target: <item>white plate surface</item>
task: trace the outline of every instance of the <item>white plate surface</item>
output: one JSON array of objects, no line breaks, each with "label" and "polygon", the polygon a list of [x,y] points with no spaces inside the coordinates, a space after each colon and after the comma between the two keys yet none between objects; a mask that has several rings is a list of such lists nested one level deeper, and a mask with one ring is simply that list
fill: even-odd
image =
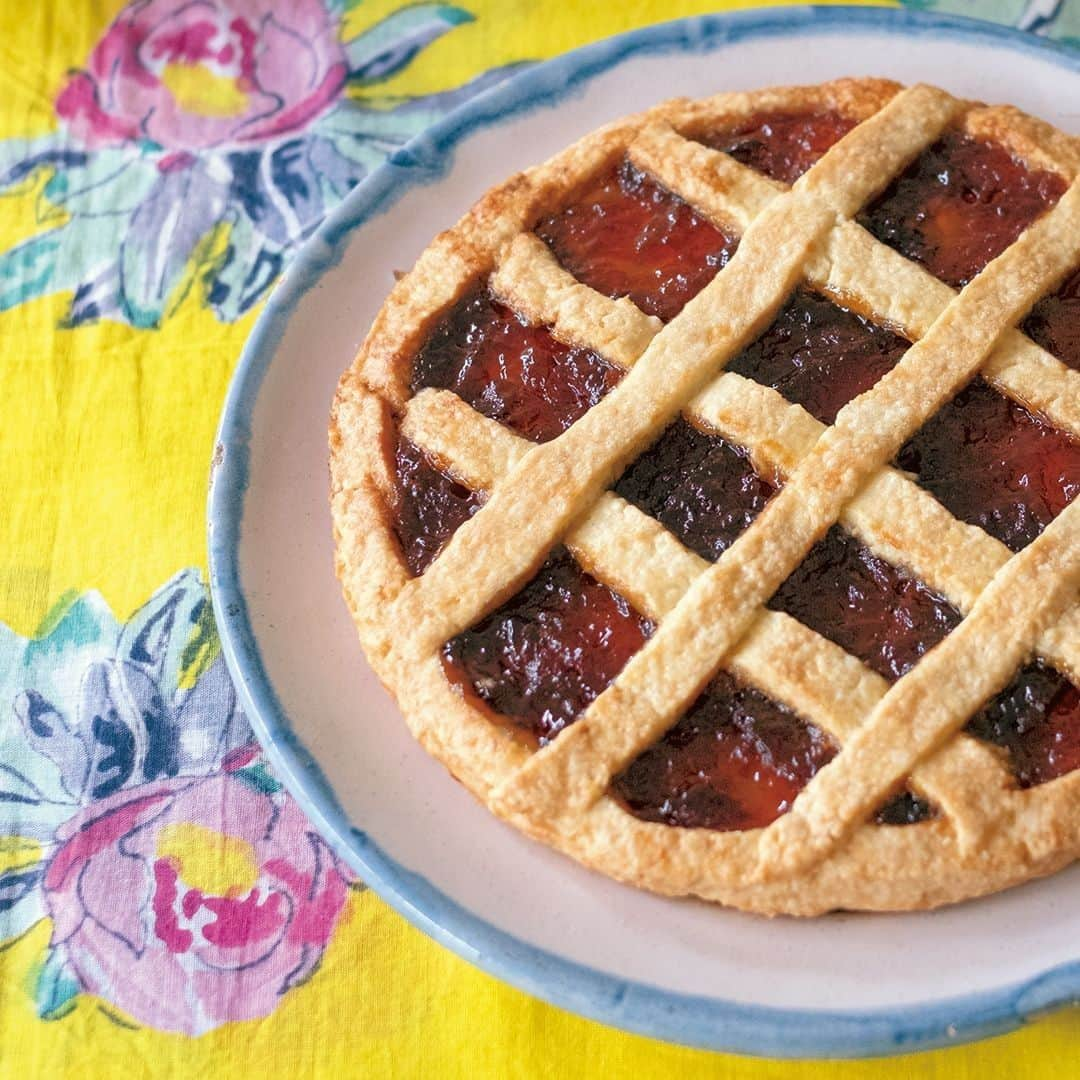
[{"label": "white plate surface", "polygon": [[1012,102],[1068,130],[1080,130],[1080,61],[1025,38],[963,21],[864,10],[803,8],[688,20],[602,43],[517,76],[428,133],[351,196],[285,276],[245,351],[223,418],[211,498],[211,567],[217,612],[230,663],[255,726],[284,778],[343,856],[399,909],[466,957],[536,994],[607,1021],[679,1041],[777,1055],[882,1053],[1002,1030],[1080,991],[1080,920],[1075,901],[1080,868],[989,899],[930,914],[769,921],[698,903],[657,898],[611,882],[526,839],[493,818],[412,741],[398,712],[365,663],[336,583],[327,500],[326,425],[333,390],[400,269],[490,186],[517,169],[539,162],[599,124],[667,97],[870,74],[935,83],[963,96]]}]

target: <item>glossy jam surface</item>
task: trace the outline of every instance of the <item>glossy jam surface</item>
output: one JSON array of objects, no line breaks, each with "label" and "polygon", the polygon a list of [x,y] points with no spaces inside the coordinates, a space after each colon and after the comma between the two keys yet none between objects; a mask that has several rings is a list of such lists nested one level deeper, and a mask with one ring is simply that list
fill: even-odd
[{"label": "glossy jam surface", "polygon": [[575,720],[610,683],[652,632],[652,625],[633,610],[626,600],[581,570],[566,549],[558,549],[521,591],[493,613],[447,643],[442,652],[448,676],[479,696],[494,711],[537,737],[542,746]]},{"label": "glossy jam surface", "polygon": [[786,399],[801,405],[823,423],[831,424],[844,404],[870,388],[897,363],[909,346],[906,340],[806,289],[797,289],[766,332],[726,366],[730,370],[778,390]]},{"label": "glossy jam surface", "polygon": [[929,802],[909,790],[905,790],[888,801],[878,812],[875,819],[879,825],[912,825],[936,817],[936,813]]},{"label": "glossy jam surface", "polygon": [[483,495],[469,489],[438,468],[434,462],[413,443],[403,438],[398,443],[395,456],[395,489],[394,528],[408,567],[414,575],[422,574],[434,560],[459,526],[476,512],[483,503]]},{"label": "glossy jam surface", "polygon": [[968,723],[967,732],[1007,750],[1017,779],[1022,787],[1030,787],[1052,780],[1080,767],[1080,691],[1070,681],[1053,669],[1036,661],[1022,669],[1010,685]]},{"label": "glossy jam surface", "polygon": [[945,600],[916,579],[877,556],[836,525],[815,545],[770,601],[769,607],[785,612],[837,644],[890,681],[899,678],[960,622],[960,614]]},{"label": "glossy jam surface", "polygon": [[926,150],[860,217],[860,222],[882,241],[926,267],[934,275],[957,288],[965,284],[1018,237],[1023,230],[1061,197],[1066,185],[1055,173],[1029,169],[1000,145],[975,139],[957,132],[949,132]]},{"label": "glossy jam surface", "polygon": [[775,492],[777,487],[758,474],[745,451],[680,419],[670,426],[658,441],[626,469],[615,488],[616,493],[662,523],[690,549],[707,559],[715,560],[750,524]]},{"label": "glossy jam surface", "polygon": [[1038,302],[1023,324],[1023,330],[1035,341],[1074,370],[1080,370],[1080,268],[1062,283],[1056,292]]},{"label": "glossy jam surface", "polygon": [[762,113],[748,119],[735,128],[706,134],[699,141],[715,149],[726,152],[741,163],[783,183],[792,184],[815,163],[830,147],[855,126],[856,122],[832,110],[818,113]]},{"label": "glossy jam surface", "polygon": [[482,288],[464,297],[437,326],[414,361],[412,391],[428,387],[452,390],[476,410],[534,441],[545,442],[559,435],[616,385],[622,372],[591,350],[564,345],[543,327],[531,326]]},{"label": "glossy jam surface", "polygon": [[580,281],[611,297],[629,296],[643,311],[668,321],[713,278],[735,250],[736,240],[717,229],[683,201],[625,160],[618,168],[594,182],[572,206],[539,222],[535,231],[552,250],[561,264]]},{"label": "glossy jam surface", "polygon": [[836,746],[820,729],[803,721],[795,712],[722,672],[715,677],[688,712],[664,737],[643,753],[613,780],[612,791],[637,818],[676,826],[735,831],[765,826],[788,811],[803,786],[836,754]]},{"label": "glossy jam surface", "polygon": [[1017,552],[1029,543],[1080,493],[1080,441],[1057,430],[977,378],[941,409],[905,445],[896,458],[898,466],[917,475],[919,483],[961,520],[979,526]]}]

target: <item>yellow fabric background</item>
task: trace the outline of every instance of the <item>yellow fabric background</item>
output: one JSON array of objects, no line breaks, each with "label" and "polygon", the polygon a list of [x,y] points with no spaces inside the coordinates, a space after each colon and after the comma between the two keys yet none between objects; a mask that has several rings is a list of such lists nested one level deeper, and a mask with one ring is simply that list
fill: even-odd
[{"label": "yellow fabric background", "polygon": [[[369,893],[357,893],[317,975],[264,1020],[228,1025],[195,1040],[128,1027],[86,996],[62,1023],[40,1022],[22,985],[50,930],[44,922],[0,956],[0,1076],[311,1076],[382,1075],[455,1077],[712,1075],[737,1078],[1063,1077],[1077,1070],[1080,1010],[1064,1012],[1011,1036],[979,1045],[886,1062],[794,1065],[691,1052],[612,1031],[535,1001],[493,980],[424,938]],[[222,326],[192,292],[158,331],[141,331],[109,322],[73,331],[58,329],[66,297],[30,302],[0,316],[0,621],[30,635],[56,600],[70,590],[98,589],[124,619],[179,567],[205,565],[205,487],[214,426],[232,368],[252,320]],[[385,89],[420,93],[452,86],[481,70],[516,59],[549,56],[602,36],[667,18],[728,5],[640,0],[598,5],[534,0],[464,0],[478,20],[437,42]],[[6,4],[0,14],[0,139],[41,134],[54,126],[52,100],[67,68],[81,64],[121,3]],[[36,182],[0,201],[0,251],[43,227],[35,218]],[[400,0],[368,0],[350,15],[361,26],[402,5]]]}]

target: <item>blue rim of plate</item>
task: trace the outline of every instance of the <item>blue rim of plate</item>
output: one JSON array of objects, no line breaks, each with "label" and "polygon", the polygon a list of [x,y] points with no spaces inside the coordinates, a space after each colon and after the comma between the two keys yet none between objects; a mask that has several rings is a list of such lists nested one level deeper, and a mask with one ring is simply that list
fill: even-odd
[{"label": "blue rim of plate", "polygon": [[1080,1001],[1080,963],[1069,963],[1010,986],[923,1004],[861,1011],[797,1010],[743,1004],[719,998],[687,995],[612,976],[521,941],[469,912],[417,874],[398,864],[347,817],[315,761],[296,737],[264,667],[248,613],[239,568],[239,542],[249,472],[251,421],[261,385],[296,305],[340,259],[355,229],[388,210],[407,189],[439,180],[450,167],[456,145],[473,133],[514,116],[559,102],[630,56],[710,51],[745,40],[859,30],[1005,46],[1080,72],[1080,52],[1012,29],[959,17],[896,9],[807,6],[696,16],[621,34],[530,67],[477,96],[398,150],[336,208],[286,269],[246,343],[228,393],[218,432],[208,505],[211,594],[226,659],[248,717],[270,761],[304,810],[342,859],[388,903],[423,932],[477,966],[524,991],[570,1011],[628,1031],[688,1046],[771,1057],[853,1057],[889,1055],[950,1045],[1006,1032],[1047,1011]]}]

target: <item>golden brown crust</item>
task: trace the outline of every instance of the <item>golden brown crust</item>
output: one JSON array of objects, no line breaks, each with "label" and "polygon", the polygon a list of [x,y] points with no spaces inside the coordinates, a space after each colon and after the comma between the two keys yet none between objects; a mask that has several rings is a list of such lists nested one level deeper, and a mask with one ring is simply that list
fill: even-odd
[{"label": "golden brown crust", "polygon": [[682,134],[691,139],[722,130],[757,114],[767,112],[805,112],[834,111],[850,119],[861,122],[867,120],[886,105],[903,87],[892,80],[843,78],[819,85],[778,87],[746,92],[727,92],[700,99],[674,99],[661,106],[664,118]]},{"label": "golden brown crust", "polygon": [[[952,515],[887,463],[906,437],[976,370],[1068,431],[1080,432],[1077,376],[1010,327],[1080,259],[1080,185],[959,295],[872,238],[850,218],[943,129],[954,123],[1072,181],[1080,169],[1080,143],[1007,107],[970,106],[928,86],[906,90],[878,79],[671,102],[610,126],[491,191],[452,229],[440,236],[396,286],[339,389],[331,419],[331,493],[339,576],[366,653],[420,741],[491,808],[527,833],[614,877],[670,895],[693,894],[764,913],[812,914],[838,907],[889,910],[929,907],[996,890],[1058,869],[1080,854],[1080,773],[1021,792],[997,752],[955,732],[1033,651],[1076,678],[1080,672],[1080,507],[1073,506],[1019,556]],[[537,753],[450,685],[437,658],[441,643],[514,592],[558,542],[659,624],[656,634],[577,722]],[[721,663],[831,733],[844,747],[783,816],[766,829],[732,833],[675,828],[638,821],[604,793],[611,774],[670,726]],[[573,280],[526,230],[624,153],[704,214],[743,234],[738,253],[678,318],[664,328],[626,300],[612,301]],[[617,388],[558,439],[539,447],[526,443],[445,392],[409,393],[408,364],[435,320],[484,274],[517,311],[630,371]],[[806,627],[761,605],[824,530],[837,519],[883,556],[912,570],[967,614],[959,629],[893,687]],[[916,342],[893,372],[843,410],[830,429],[768,390],[721,368],[766,323],[802,275],[812,285],[897,328]],[[604,489],[679,410],[748,447],[759,466],[786,477],[783,491],[717,563],[707,565],[653,520]],[[388,522],[394,496],[387,460],[399,428],[466,483],[491,497],[421,578],[410,578]],[[790,190],[687,138],[771,108],[832,108],[861,122]],[[873,810],[907,775],[940,809],[939,819],[901,828],[869,823]]]}]

